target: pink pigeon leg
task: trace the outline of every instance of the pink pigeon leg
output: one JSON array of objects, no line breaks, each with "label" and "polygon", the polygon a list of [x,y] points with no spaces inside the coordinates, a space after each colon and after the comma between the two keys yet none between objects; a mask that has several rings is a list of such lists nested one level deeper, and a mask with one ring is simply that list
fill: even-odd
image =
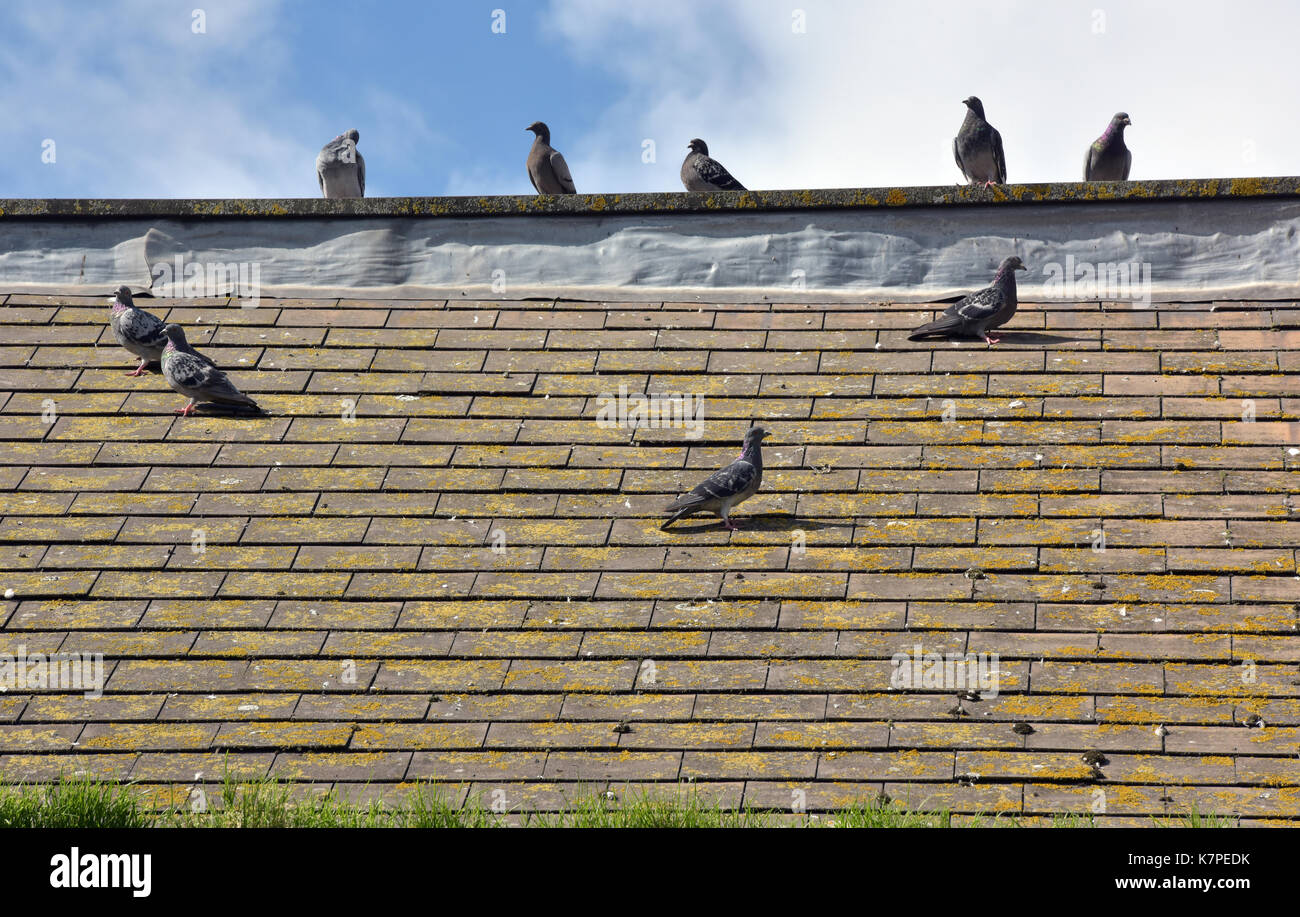
[{"label": "pink pigeon leg", "polygon": [[1001,338],[994,338],[986,334],[982,337],[988,344],[992,345],[996,344],[1000,342]]},{"label": "pink pigeon leg", "polygon": [[147,360],[142,359],[139,365],[135,371],[123,374],[128,377],[137,377],[142,375],[146,372]]}]

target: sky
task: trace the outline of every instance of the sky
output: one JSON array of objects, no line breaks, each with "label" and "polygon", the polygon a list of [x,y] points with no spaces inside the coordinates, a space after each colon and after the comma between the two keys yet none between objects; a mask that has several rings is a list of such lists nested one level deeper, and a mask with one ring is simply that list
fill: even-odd
[{"label": "sky", "polygon": [[1291,46],[1300,30],[1300,4],[1288,1],[1025,0],[490,0],[313,0],[6,0],[0,7],[0,198],[318,197],[313,160],[322,145],[348,128],[359,129],[369,196],[531,194],[524,166],[533,120],[545,120],[582,193],[682,190],[678,173],[688,140],[697,136],[747,187],[772,189],[954,184],[960,180],[951,149],[967,95],[977,95],[1002,135],[1011,182],[1079,180],[1086,148],[1118,110],[1129,112],[1133,180],[1300,174],[1300,91]]}]

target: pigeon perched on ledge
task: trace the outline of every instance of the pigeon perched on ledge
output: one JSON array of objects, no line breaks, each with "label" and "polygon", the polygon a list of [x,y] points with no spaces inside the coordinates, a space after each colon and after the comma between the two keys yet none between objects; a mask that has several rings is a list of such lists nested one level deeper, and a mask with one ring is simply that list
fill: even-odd
[{"label": "pigeon perched on ledge", "polygon": [[724,526],[731,530],[738,528],[730,519],[730,512],[732,508],[752,496],[760,487],[763,473],[761,442],[768,432],[760,426],[753,426],[746,432],[740,456],[729,465],[715,472],[691,491],[677,498],[665,511],[674,514],[661,526],[661,530],[667,530],[670,524],[678,519],[700,512],[712,512],[720,516]]},{"label": "pigeon perched on ledge", "polygon": [[1127,113],[1121,112],[1114,115],[1104,133],[1090,145],[1085,157],[1084,174],[1084,181],[1127,181],[1130,173],[1132,156],[1125,144],[1124,129],[1132,123]]},{"label": "pigeon perched on ledge", "polygon": [[332,140],[323,147],[316,161],[318,181],[324,197],[328,199],[364,197],[365,185],[365,162],[357,147],[359,132],[353,128]]},{"label": "pigeon perched on ledge", "polygon": [[238,390],[230,381],[227,375],[189,345],[180,326],[173,323],[165,326],[167,342],[162,354],[162,368],[165,379],[175,391],[190,398],[189,405],[174,412],[183,416],[192,415],[196,403],[202,402],[234,407],[248,408],[254,411],[262,412],[255,401]]},{"label": "pigeon perched on ledge", "polygon": [[954,157],[964,178],[972,184],[982,183],[986,188],[995,183],[1001,184],[1006,182],[1006,167],[1001,134],[986,121],[982,101],[974,95],[962,101],[968,108],[965,118],[953,143]]},{"label": "pigeon perched on ledge", "polygon": [[[136,370],[125,374],[129,377],[138,377],[144,373],[149,363],[159,362],[168,340],[164,330],[164,324],[158,317],[134,305],[131,291],[125,284],[115,291],[110,318],[110,326],[115,338],[121,346],[140,358],[140,363]],[[207,357],[198,356],[211,364]]]},{"label": "pigeon perched on ledge", "polygon": [[697,138],[691,140],[688,146],[690,152],[683,162],[680,173],[681,180],[688,191],[702,192],[717,191],[743,191],[747,189],[731,175],[723,165],[709,156],[707,144],[702,140]]},{"label": "pigeon perched on ledge", "polygon": [[976,337],[995,345],[1001,339],[990,337],[987,332],[1004,324],[1014,316],[1017,308],[1016,270],[1027,270],[1018,256],[1010,256],[1001,263],[991,286],[967,296],[950,306],[940,318],[917,329],[909,336],[909,340],[916,341],[931,337]]},{"label": "pigeon perched on ledge", "polygon": [[526,164],[529,177],[535,189],[542,194],[577,194],[575,184],[563,155],[550,146],[550,129],[545,123],[537,121],[525,129],[535,134],[535,139],[529,153]]}]

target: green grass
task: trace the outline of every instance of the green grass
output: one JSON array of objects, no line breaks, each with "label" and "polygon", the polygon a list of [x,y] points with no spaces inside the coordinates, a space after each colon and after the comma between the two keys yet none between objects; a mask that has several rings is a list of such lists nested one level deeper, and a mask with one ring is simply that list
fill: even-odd
[{"label": "green grass", "polygon": [[[573,798],[568,811],[508,817],[475,798],[460,806],[435,784],[419,784],[392,804],[349,801],[332,792],[317,795],[272,779],[248,782],[223,781],[218,794],[197,808],[190,803],[156,808],[138,785],[69,778],[52,784],[0,786],[0,827],[88,828],[93,827],[290,827],[341,828],[364,827],[493,827],[517,823],[537,827],[685,828],[808,826],[813,827],[889,828],[1019,827],[1018,817],[1008,814],[954,817],[953,813],[911,811],[892,802],[864,801],[836,811],[794,818],[788,812],[727,808],[701,799],[693,788],[681,787],[673,795],[640,793],[618,801],[594,792]],[[1161,827],[1230,827],[1232,818],[1202,814],[1194,809],[1186,815],[1152,819]],[[1092,827],[1095,823],[1091,815],[1059,814],[1048,823],[1053,827]]]}]

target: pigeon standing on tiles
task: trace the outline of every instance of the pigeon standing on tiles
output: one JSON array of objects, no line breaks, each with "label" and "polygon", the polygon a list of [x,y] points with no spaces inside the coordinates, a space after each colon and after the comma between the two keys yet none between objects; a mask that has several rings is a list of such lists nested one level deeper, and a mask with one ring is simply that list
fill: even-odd
[{"label": "pigeon standing on tiles", "polygon": [[328,199],[364,197],[365,185],[365,161],[357,149],[360,133],[353,128],[335,138],[323,147],[316,161],[318,181],[324,197]]},{"label": "pigeon standing on tiles", "polygon": [[738,528],[730,519],[731,509],[753,495],[761,485],[763,469],[761,443],[767,432],[760,426],[753,426],[746,432],[740,456],[729,465],[715,472],[691,491],[677,498],[665,511],[673,514],[660,528],[665,531],[677,519],[700,512],[713,512],[720,516],[724,526],[731,530]]},{"label": "pigeon standing on tiles", "polygon": [[1121,112],[1114,115],[1105,131],[1089,148],[1085,156],[1084,181],[1128,181],[1132,157],[1124,142],[1124,129],[1132,123],[1127,113]]},{"label": "pigeon standing on tiles", "polygon": [[914,342],[929,337],[978,337],[990,344],[995,344],[1001,339],[989,337],[987,332],[1004,324],[1015,314],[1017,307],[1017,294],[1015,271],[1026,269],[1019,256],[1010,256],[1001,263],[991,286],[967,296],[950,306],[940,318],[917,329],[908,338]]},{"label": "pigeon standing on tiles", "polygon": [[537,121],[525,129],[534,133],[535,138],[526,161],[527,172],[534,187],[540,194],[576,194],[576,188],[568,167],[563,155],[550,146],[550,131],[545,123]]},{"label": "pigeon standing on tiles", "polygon": [[691,140],[688,146],[690,152],[683,163],[680,174],[681,180],[688,191],[704,192],[713,191],[743,191],[747,189],[733,177],[723,165],[709,156],[707,144],[699,138]]},{"label": "pigeon standing on tiles", "polygon": [[230,381],[227,375],[189,345],[180,326],[173,323],[165,325],[165,333],[168,340],[162,354],[162,368],[165,379],[174,390],[190,398],[189,405],[174,412],[183,416],[192,415],[196,403],[202,402],[228,406],[249,408],[260,413],[261,408],[249,397],[238,390]]},{"label": "pigeon standing on tiles", "polygon": [[123,284],[115,291],[110,318],[110,325],[115,338],[121,346],[140,358],[140,363],[136,370],[125,374],[130,377],[138,377],[144,373],[149,363],[160,361],[167,341],[163,323],[159,318],[135,305],[130,289]]},{"label": "pigeon standing on tiles", "polygon": [[954,155],[958,166],[966,180],[972,184],[982,183],[986,188],[995,183],[1006,183],[1006,166],[1000,133],[985,120],[984,110],[981,100],[974,95],[962,101],[969,108],[953,144]]},{"label": "pigeon standing on tiles", "polygon": [[123,284],[115,291],[110,318],[110,325],[115,338],[121,346],[140,358],[139,366],[126,376],[137,377],[145,373],[148,363],[159,361],[167,341],[163,322],[152,314],[135,306],[130,289]]}]

